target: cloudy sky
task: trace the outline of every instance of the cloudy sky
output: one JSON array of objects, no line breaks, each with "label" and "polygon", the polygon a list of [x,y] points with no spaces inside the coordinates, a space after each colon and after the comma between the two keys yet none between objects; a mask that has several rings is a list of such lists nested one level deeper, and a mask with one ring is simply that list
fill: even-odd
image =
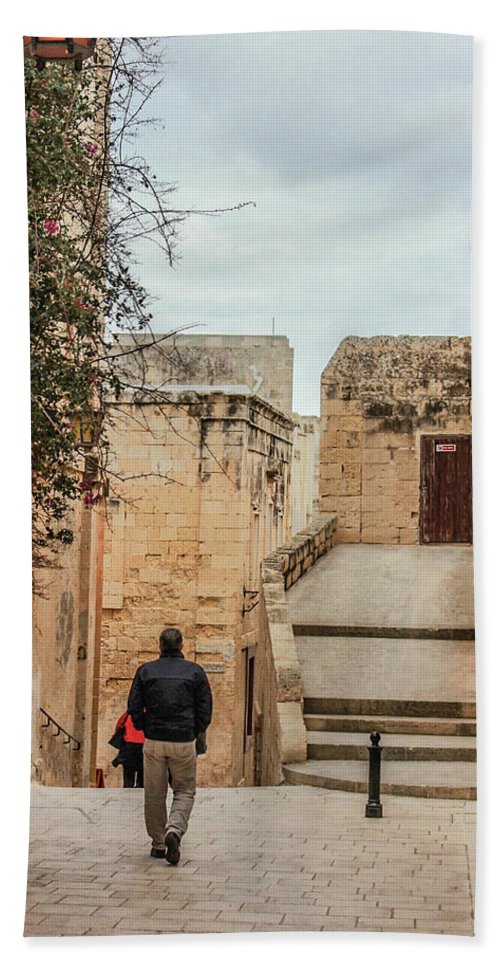
[{"label": "cloudy sky", "polygon": [[302,413],[319,413],[319,375],[340,342],[346,335],[403,334],[468,334],[470,330],[470,227],[472,39],[458,35],[384,32],[312,31],[168,38],[163,83],[151,110],[165,121],[163,130],[152,131],[141,147],[159,178],[177,184],[176,206],[211,210],[252,200],[256,205],[218,218],[194,217],[183,226],[178,265],[171,271],[151,245],[143,258],[143,280],[156,298],[154,327],[159,330],[195,323],[200,333],[271,333],[274,315],[277,334],[287,335],[295,351],[295,409]]}]

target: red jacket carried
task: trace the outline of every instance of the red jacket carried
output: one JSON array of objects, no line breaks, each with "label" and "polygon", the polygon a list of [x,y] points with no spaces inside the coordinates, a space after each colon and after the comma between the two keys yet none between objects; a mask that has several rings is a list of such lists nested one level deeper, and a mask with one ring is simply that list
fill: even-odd
[{"label": "red jacket carried", "polygon": [[136,729],[133,724],[130,714],[127,711],[121,715],[116,724],[115,733],[121,726],[125,725],[124,741],[134,743],[143,744],[145,736],[143,731]]}]

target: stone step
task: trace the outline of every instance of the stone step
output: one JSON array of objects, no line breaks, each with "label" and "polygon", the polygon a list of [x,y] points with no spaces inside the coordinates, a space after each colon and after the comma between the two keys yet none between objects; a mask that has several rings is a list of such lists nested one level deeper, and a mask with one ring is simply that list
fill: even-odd
[{"label": "stone step", "polygon": [[334,638],[371,638],[384,639],[393,638],[407,641],[418,640],[471,641],[475,640],[475,628],[425,627],[420,628],[404,626],[398,626],[348,625],[309,624],[292,624],[292,629],[295,637],[319,638],[323,637]]},{"label": "stone step", "polygon": [[382,716],[466,719],[474,719],[476,715],[476,703],[469,701],[442,701],[438,699],[430,701],[425,701],[406,699],[374,699],[365,698],[361,699],[342,697],[337,698],[324,696],[318,697],[307,695],[304,699],[304,714],[330,715]]},{"label": "stone step", "polygon": [[[381,745],[384,761],[427,761],[431,760],[448,761],[476,761],[476,743],[474,737],[463,737],[451,735],[420,735],[416,739],[415,735],[400,733],[398,734],[382,734]],[[307,741],[307,754],[309,760],[368,760],[369,735],[358,732],[341,732],[309,731]]]},{"label": "stone step", "polygon": [[387,716],[373,716],[318,714],[306,714],[303,718],[308,731],[337,732],[355,732],[369,734],[373,731],[379,731],[383,736],[385,733],[398,734],[476,736],[476,721],[472,718],[407,717]]},{"label": "stone step", "polygon": [[[424,762],[390,761],[382,761],[381,770],[381,797],[389,795],[443,799],[455,799],[476,800],[476,769],[474,763],[429,761]],[[309,760],[303,763],[288,764],[283,766],[284,779],[288,784],[317,786],[328,789],[368,794],[368,766],[366,762],[360,761],[325,760],[321,761]]]}]

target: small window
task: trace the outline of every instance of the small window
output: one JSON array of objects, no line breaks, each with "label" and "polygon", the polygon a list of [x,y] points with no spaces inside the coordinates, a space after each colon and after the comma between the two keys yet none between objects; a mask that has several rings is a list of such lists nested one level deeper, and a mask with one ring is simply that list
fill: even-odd
[{"label": "small window", "polygon": [[252,747],[253,725],[253,709],[254,687],[255,655],[255,647],[245,648],[246,662],[245,706],[244,746],[244,751],[246,752]]}]

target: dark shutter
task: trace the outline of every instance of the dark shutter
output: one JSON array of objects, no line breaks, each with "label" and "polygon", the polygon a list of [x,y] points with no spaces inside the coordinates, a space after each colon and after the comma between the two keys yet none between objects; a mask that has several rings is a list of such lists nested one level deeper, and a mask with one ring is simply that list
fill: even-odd
[{"label": "dark shutter", "polygon": [[472,467],[471,436],[445,435],[441,436],[421,436],[420,509],[420,543],[472,543]]}]

